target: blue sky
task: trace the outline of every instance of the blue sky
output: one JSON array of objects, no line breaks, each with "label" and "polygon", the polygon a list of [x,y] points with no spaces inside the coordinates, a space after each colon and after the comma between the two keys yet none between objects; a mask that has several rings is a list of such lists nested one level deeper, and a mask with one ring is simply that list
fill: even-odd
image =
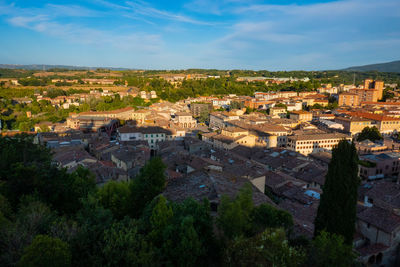
[{"label": "blue sky", "polygon": [[268,1],[238,0],[147,1],[139,0],[120,1],[114,0],[54,1],[32,0],[0,0],[0,64],[54,64],[88,66],[100,66],[157,69],[213,68],[222,69],[314,70],[342,68],[349,66],[400,60],[400,0],[353,0],[331,1],[302,0],[297,1],[281,0]]}]

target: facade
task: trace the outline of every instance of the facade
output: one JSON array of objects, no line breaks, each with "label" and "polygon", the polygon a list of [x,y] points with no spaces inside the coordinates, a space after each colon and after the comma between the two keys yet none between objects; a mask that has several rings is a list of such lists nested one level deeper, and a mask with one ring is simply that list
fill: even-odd
[{"label": "facade", "polygon": [[180,112],[175,114],[176,123],[178,123],[179,127],[186,128],[194,128],[197,126],[197,122],[192,116],[190,113],[182,112]]},{"label": "facade", "polygon": [[371,127],[372,125],[372,121],[370,120],[359,117],[337,117],[336,116],[335,121],[336,122],[343,125],[344,129],[344,131],[349,133],[353,136],[359,133],[366,127]]},{"label": "facade", "polygon": [[358,94],[350,93],[341,93],[340,95],[339,93],[338,105],[341,106],[358,106],[360,102]]},{"label": "facade", "polygon": [[379,99],[380,91],[375,89],[365,89],[356,88],[348,90],[350,93],[357,94],[359,99],[359,104],[364,101],[371,102],[377,102]]},{"label": "facade", "polygon": [[236,114],[231,112],[212,112],[214,113],[210,113],[210,121],[209,126],[212,128],[217,128],[221,129],[226,127],[228,122],[234,120],[239,120],[239,115]]},{"label": "facade", "polygon": [[74,129],[85,131],[97,131],[101,129],[102,128],[112,128],[112,125],[115,124],[115,120],[110,119],[112,118],[103,117],[91,116],[84,115],[81,115],[77,116],[71,116],[67,118],[67,127]]},{"label": "facade", "polygon": [[400,153],[396,152],[386,152],[388,153],[371,154],[361,155],[360,158],[361,161],[359,166],[360,178],[367,180],[372,180],[386,178],[398,177],[400,168]]},{"label": "facade", "polygon": [[142,124],[144,123],[146,118],[150,113],[150,111],[146,110],[137,110],[131,113],[131,119],[136,121],[138,124]]},{"label": "facade", "polygon": [[130,107],[128,107],[124,108],[110,111],[94,112],[83,112],[78,114],[81,115],[82,115],[94,117],[103,117],[108,118],[125,120],[129,120],[133,119],[133,113],[135,113],[135,112],[134,108]]},{"label": "facade", "polygon": [[171,132],[162,128],[158,127],[141,127],[139,128],[134,126],[128,125],[123,126],[117,129],[118,137],[119,141],[147,141],[151,149],[158,149],[158,143],[167,139],[167,136],[171,134]]},{"label": "facade", "polygon": [[212,104],[210,103],[191,103],[190,105],[190,109],[192,116],[197,117],[201,115],[203,113],[208,113],[212,111]]},{"label": "facade", "polygon": [[345,140],[351,141],[352,139],[348,135],[337,133],[325,133],[321,134],[297,135],[287,136],[287,148],[293,151],[298,152],[304,155],[307,155],[314,152],[314,153],[327,150],[332,150],[332,148],[338,144],[340,140],[347,139]]},{"label": "facade", "polygon": [[389,116],[370,113],[364,112],[352,112],[349,115],[353,116],[357,116],[362,118],[367,119],[372,121],[371,125],[377,127],[381,134],[388,135],[389,135],[393,133],[397,133],[400,129],[400,118],[389,117]]},{"label": "facade", "polygon": [[378,91],[378,100],[382,99],[384,86],[384,82],[379,80],[366,79],[364,82],[364,89],[373,89]]},{"label": "facade", "polygon": [[286,118],[287,113],[286,108],[282,107],[272,107],[271,109],[270,107],[269,115],[273,117],[282,118]]},{"label": "facade", "polygon": [[292,119],[298,121],[304,122],[308,122],[312,121],[312,113],[305,111],[299,110],[301,111],[294,111],[290,112],[290,119]]}]

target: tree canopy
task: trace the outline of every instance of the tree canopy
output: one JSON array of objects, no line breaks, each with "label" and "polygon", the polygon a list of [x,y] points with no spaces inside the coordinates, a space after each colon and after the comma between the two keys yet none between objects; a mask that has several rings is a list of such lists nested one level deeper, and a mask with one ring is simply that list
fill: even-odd
[{"label": "tree canopy", "polygon": [[332,158],[329,164],[328,171],[323,189],[316,219],[315,220],[315,237],[322,231],[343,236],[346,244],[352,244],[355,229],[356,215],[357,193],[359,183],[358,170],[358,158],[356,149],[354,143],[350,143],[346,140],[341,140],[338,144],[332,151]]},{"label": "tree canopy", "polygon": [[362,131],[362,132],[358,134],[357,139],[357,141],[369,140],[373,142],[378,140],[382,140],[382,136],[376,126],[372,126],[374,127],[365,127]]}]

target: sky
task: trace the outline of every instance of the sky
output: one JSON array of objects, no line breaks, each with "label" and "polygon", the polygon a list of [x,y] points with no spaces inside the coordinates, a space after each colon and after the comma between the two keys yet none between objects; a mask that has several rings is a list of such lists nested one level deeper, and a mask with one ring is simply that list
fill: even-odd
[{"label": "sky", "polygon": [[118,67],[145,69],[177,69],[198,68],[270,70],[317,70],[338,69],[352,66],[400,60],[400,0],[348,0],[334,1],[300,0],[296,1],[282,0],[263,1],[259,0],[196,0],[186,1],[176,0],[154,1],[132,0],[127,1],[109,0],[58,1],[28,0],[0,0],[0,64],[49,64],[83,66]]}]

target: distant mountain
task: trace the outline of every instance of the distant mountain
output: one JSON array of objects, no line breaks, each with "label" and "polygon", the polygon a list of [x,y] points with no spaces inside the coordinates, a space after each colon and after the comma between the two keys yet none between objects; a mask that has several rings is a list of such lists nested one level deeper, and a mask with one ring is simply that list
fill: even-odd
[{"label": "distant mountain", "polygon": [[393,72],[400,73],[400,60],[398,61],[394,61],[386,63],[371,64],[369,65],[358,66],[350,67],[342,70],[349,71],[370,71],[389,72]]},{"label": "distant mountain", "polygon": [[0,64],[0,68],[7,69],[16,69],[35,70],[39,70],[58,69],[79,70],[94,70],[99,69],[120,70],[130,70],[127,68],[123,68],[103,67],[88,67],[78,66],[58,65],[52,65],[36,64],[26,65],[6,64]]}]

